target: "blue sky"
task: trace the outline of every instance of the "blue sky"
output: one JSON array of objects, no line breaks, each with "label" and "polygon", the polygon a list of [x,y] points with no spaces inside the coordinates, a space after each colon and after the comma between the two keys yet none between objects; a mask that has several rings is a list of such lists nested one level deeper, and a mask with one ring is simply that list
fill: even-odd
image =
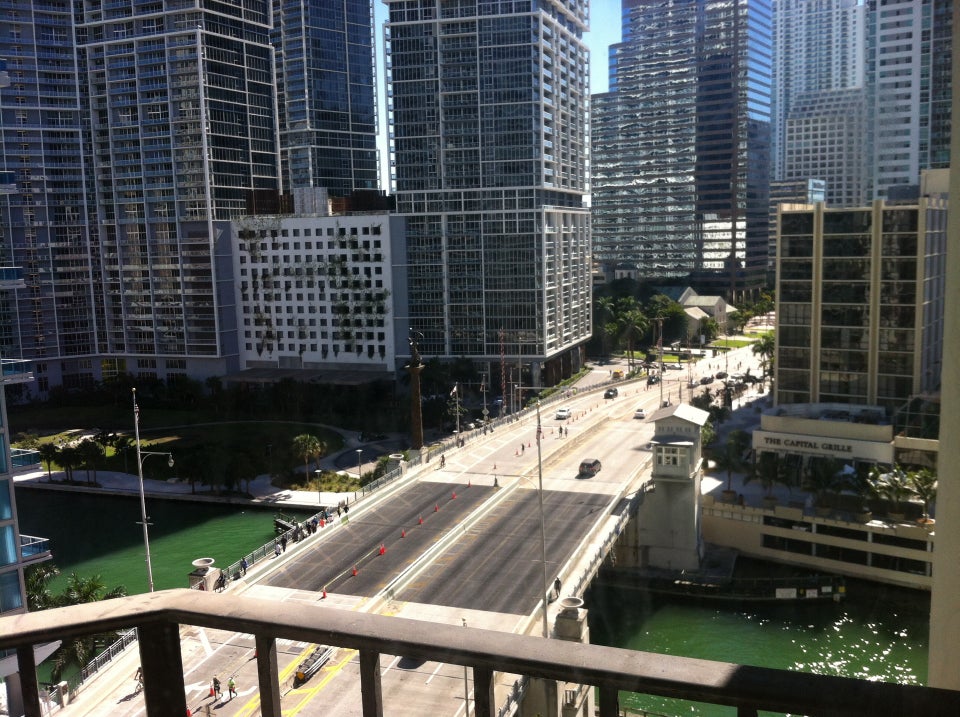
[{"label": "blue sky", "polygon": [[[605,92],[608,88],[607,63],[607,54],[609,45],[621,41],[620,14],[620,0],[599,0],[590,3],[590,32],[585,35],[585,39],[591,51],[591,93]],[[380,103],[380,131],[379,142],[382,166],[385,168],[389,159],[386,150],[386,115],[383,102],[385,74],[383,56],[383,25],[387,16],[387,5],[380,0],[374,0],[376,53],[377,57],[378,96]],[[386,191],[389,187],[388,175],[384,169],[381,188]]]}]

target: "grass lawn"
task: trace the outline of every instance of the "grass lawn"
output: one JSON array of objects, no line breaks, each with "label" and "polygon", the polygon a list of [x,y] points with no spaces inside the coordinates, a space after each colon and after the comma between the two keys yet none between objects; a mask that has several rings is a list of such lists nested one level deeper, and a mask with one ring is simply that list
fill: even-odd
[{"label": "grass lawn", "polygon": [[716,347],[733,349],[740,348],[744,346],[752,345],[755,341],[751,339],[736,339],[727,337],[729,338],[715,340],[711,345]]}]

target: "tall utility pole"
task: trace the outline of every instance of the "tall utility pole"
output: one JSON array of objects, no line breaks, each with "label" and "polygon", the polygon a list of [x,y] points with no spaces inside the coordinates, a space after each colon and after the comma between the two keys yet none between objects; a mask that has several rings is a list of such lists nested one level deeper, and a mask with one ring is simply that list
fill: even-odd
[{"label": "tall utility pole", "polygon": [[657,322],[658,330],[658,360],[660,368],[660,378],[659,382],[660,390],[660,396],[659,407],[663,407],[663,390],[665,378],[665,370],[663,358],[663,317],[659,317],[654,320]]},{"label": "tall utility pole", "polygon": [[423,336],[411,330],[409,340],[411,355],[410,363],[406,367],[410,375],[411,383],[411,448],[418,450],[422,448],[424,444],[423,435],[420,375],[424,367],[418,350],[416,336]]}]

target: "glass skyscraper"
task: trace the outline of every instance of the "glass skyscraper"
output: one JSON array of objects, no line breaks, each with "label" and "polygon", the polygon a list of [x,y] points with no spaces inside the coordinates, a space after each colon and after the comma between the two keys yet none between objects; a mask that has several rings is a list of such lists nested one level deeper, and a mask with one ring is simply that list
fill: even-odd
[{"label": "glass skyscraper", "polygon": [[408,328],[420,336],[419,349],[424,356],[465,357],[483,362],[530,366],[530,385],[540,385],[542,369],[550,381],[580,367],[579,346],[590,336],[591,282],[590,214],[583,201],[587,190],[588,110],[588,52],[582,38],[588,21],[586,0],[436,3],[431,0],[390,1],[386,35],[390,110],[392,114],[391,155],[398,210],[407,220],[406,256],[394,257],[406,270],[406,297],[410,316],[396,318],[404,342]]},{"label": "glass skyscraper", "polygon": [[11,57],[11,86],[2,99],[4,168],[14,173],[19,192],[2,205],[3,253],[11,263],[23,266],[25,285],[14,311],[24,355],[37,359],[38,387],[42,394],[51,386],[77,387],[125,373],[162,378],[223,374],[236,364],[236,323],[227,221],[246,210],[252,198],[279,190],[279,163],[270,2],[261,0],[238,4],[91,0],[78,6],[64,0],[39,0],[9,14],[0,35],[0,53]]},{"label": "glass skyscraper", "polygon": [[689,281],[700,290],[722,293],[733,299],[762,286],[767,253],[767,189],[770,155],[771,4],[765,0],[623,0],[623,41],[610,47],[610,91],[593,97],[592,188],[594,254],[608,264],[629,266],[642,279]]},{"label": "glass skyscraper", "polygon": [[952,22],[953,0],[872,0],[868,3],[867,61],[868,110],[872,119],[870,138],[872,194],[876,199],[890,196],[890,188],[919,184],[921,170],[950,167]]},{"label": "glass skyscraper", "polygon": [[304,0],[296,3],[275,0],[273,41],[277,51],[277,80],[284,184],[287,188],[310,187],[326,188],[330,196],[346,196],[357,190],[378,190],[379,174],[376,142],[377,124],[373,42],[373,12],[371,0]]},{"label": "glass skyscraper", "polygon": [[826,181],[826,197],[830,206],[860,206],[867,201],[867,117],[865,79],[865,7],[860,0],[780,0],[774,4],[774,65],[772,153],[773,178],[777,180],[805,181],[812,177]]}]

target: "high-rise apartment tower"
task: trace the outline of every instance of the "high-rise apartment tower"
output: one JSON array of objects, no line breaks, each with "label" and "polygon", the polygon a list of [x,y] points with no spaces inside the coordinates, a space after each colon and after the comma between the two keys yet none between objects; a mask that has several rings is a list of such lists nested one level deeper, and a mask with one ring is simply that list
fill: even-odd
[{"label": "high-rise apartment tower", "polygon": [[641,279],[678,279],[734,300],[762,285],[767,261],[767,184],[769,180],[771,36],[770,3],[766,0],[623,0],[623,41],[610,47],[610,91],[593,97],[592,191],[594,251],[607,264],[630,264]]},{"label": "high-rise apartment tower", "polygon": [[376,190],[379,186],[377,146],[376,80],[373,50],[373,10],[371,0],[306,0],[294,3],[275,0],[273,42],[276,49],[278,101],[284,184],[286,188],[314,187],[326,189],[331,197],[342,197],[358,190]]},{"label": "high-rise apartment tower", "polygon": [[406,271],[406,287],[395,286],[409,304],[409,317],[398,316],[398,346],[405,342],[407,328],[419,336],[419,352],[425,356],[464,357],[500,366],[521,364],[532,371],[525,385],[541,386],[540,370],[546,370],[548,378],[566,375],[580,363],[578,348],[590,335],[591,281],[589,214],[584,202],[587,186],[588,112],[588,51],[582,39],[588,20],[587,0],[547,0],[543,2],[488,2],[437,4],[431,0],[390,0],[386,39],[392,120],[391,155],[398,211],[407,219],[406,255],[394,258]]},{"label": "high-rise apartment tower", "polygon": [[824,179],[827,203],[831,206],[859,206],[868,201],[868,184],[867,108],[865,82],[865,6],[858,0],[780,0],[774,4],[774,59],[772,111],[772,179],[796,182],[816,178]]}]

